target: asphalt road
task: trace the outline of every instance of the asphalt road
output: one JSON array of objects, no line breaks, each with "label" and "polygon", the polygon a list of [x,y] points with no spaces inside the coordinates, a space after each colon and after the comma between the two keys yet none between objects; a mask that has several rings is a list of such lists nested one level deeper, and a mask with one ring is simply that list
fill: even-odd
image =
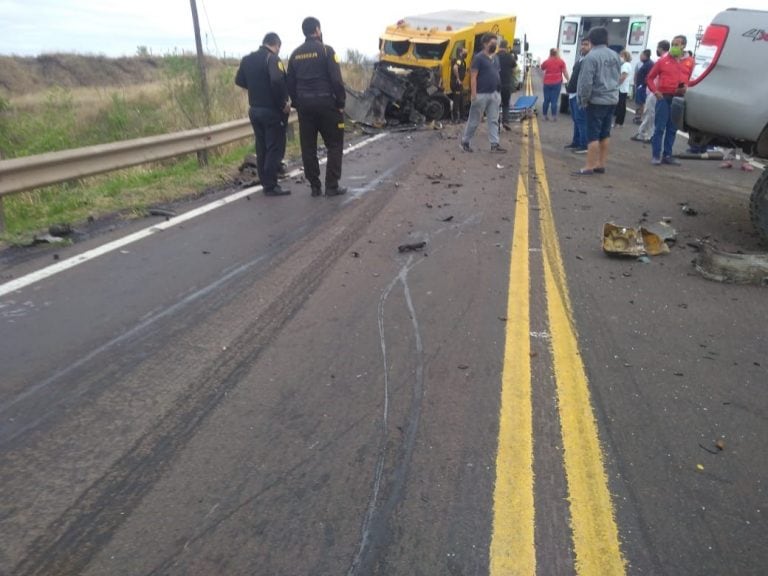
[{"label": "asphalt road", "polygon": [[[630,141],[631,125],[615,132],[606,175],[576,178],[569,175],[584,160],[563,150],[572,126],[567,115],[557,123],[525,122],[503,135],[506,154],[490,154],[484,130],[476,136],[474,155],[458,151],[458,127],[386,135],[345,156],[344,183],[354,189],[349,197],[312,199],[305,184],[292,183],[293,196],[269,199],[257,192],[0,297],[0,574],[290,574],[335,575],[614,574],[764,574],[768,560],[766,511],[768,362],[765,288],[718,284],[702,279],[690,264],[700,237],[732,250],[759,250],[747,216],[748,194],[756,176],[703,160],[652,169],[648,146]],[[633,225],[666,217],[679,233],[671,252],[647,263],[606,257],[600,249],[603,222]],[[0,274],[5,283],[72,257],[163,220],[131,223],[72,246],[4,260]],[[398,245],[427,242],[422,250],[398,252]],[[695,217],[682,214],[681,202],[699,210]],[[191,211],[211,198],[178,206]]]}]

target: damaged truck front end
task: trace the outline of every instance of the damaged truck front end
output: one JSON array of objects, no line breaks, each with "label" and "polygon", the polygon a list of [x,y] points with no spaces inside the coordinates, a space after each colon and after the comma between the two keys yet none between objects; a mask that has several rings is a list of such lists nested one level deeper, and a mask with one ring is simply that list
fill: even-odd
[{"label": "damaged truck front end", "polygon": [[347,97],[346,112],[350,119],[357,123],[373,127],[394,126],[408,124],[417,125],[444,118],[450,111],[450,101],[443,91],[441,85],[440,68],[410,67],[379,62],[375,67],[369,86],[363,93],[347,88]]}]

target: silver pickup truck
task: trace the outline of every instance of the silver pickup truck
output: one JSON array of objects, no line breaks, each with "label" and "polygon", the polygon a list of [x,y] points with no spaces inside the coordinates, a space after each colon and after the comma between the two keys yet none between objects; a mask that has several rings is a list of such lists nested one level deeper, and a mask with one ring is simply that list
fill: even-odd
[{"label": "silver pickup truck", "polygon": [[[768,158],[768,11],[737,9],[729,9],[718,14],[706,30],[696,54],[696,65],[685,98],[676,98],[673,104],[673,116],[679,128],[688,131],[692,145],[718,145],[741,148],[748,154],[761,158]],[[768,170],[763,170],[753,189],[750,205],[751,220],[765,240],[768,241]]]}]

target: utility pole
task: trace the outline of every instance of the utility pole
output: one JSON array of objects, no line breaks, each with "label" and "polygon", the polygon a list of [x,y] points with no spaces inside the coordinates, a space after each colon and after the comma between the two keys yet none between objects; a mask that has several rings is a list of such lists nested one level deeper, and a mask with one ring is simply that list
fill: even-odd
[{"label": "utility pole", "polygon": [[[199,68],[202,97],[206,126],[211,126],[211,114],[207,79],[205,61],[199,23],[196,0],[190,0],[194,29],[198,64]],[[199,166],[207,166],[208,162],[207,150],[202,150],[197,153]]]},{"label": "utility pole", "polygon": [[702,25],[699,25],[695,36],[696,41],[694,51],[694,55],[695,55],[700,45],[703,38],[704,33]]}]

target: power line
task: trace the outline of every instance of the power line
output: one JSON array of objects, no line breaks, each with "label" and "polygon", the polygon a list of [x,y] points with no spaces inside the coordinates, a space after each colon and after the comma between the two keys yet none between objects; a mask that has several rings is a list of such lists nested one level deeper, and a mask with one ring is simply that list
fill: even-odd
[{"label": "power line", "polygon": [[204,0],[201,0],[201,2],[210,34],[213,41],[217,58],[220,54],[215,36],[210,21],[206,6]]}]

